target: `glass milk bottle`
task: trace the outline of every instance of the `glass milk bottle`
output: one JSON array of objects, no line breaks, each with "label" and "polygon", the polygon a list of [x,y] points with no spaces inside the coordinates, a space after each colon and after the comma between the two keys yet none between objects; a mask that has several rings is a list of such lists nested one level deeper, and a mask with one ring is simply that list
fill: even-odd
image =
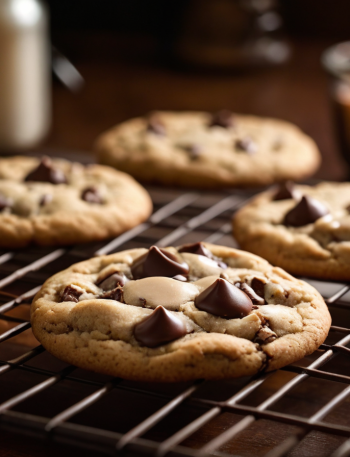
[{"label": "glass milk bottle", "polygon": [[48,14],[42,3],[37,0],[0,0],[0,152],[6,152],[35,146],[44,136],[47,132],[50,124],[51,106],[50,82],[51,80],[49,39],[48,32]]}]

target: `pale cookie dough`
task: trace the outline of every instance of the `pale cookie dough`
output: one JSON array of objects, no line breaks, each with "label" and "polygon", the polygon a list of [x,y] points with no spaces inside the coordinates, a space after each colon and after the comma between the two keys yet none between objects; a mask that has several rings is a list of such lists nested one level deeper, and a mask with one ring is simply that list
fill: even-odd
[{"label": "pale cookie dough", "polygon": [[[153,209],[149,194],[131,177],[106,166],[98,165],[83,165],[59,159],[45,159],[53,168],[58,183],[24,180],[28,175],[40,165],[40,158],[18,156],[0,159],[0,247],[13,248],[26,246],[31,243],[42,245],[62,245],[100,240],[118,235],[147,219]],[[44,170],[40,173],[45,177],[48,172]]]},{"label": "pale cookie dough", "polygon": [[299,180],[313,174],[320,164],[320,154],[314,141],[293,124],[281,120],[234,114],[228,126],[215,125],[211,126],[213,115],[205,112],[156,112],[147,117],[132,119],[116,126],[100,136],[95,146],[99,161],[128,173],[142,181],[198,188],[209,188],[239,186],[254,186],[267,185],[288,179]]},{"label": "pale cookie dough", "polygon": [[[32,302],[31,321],[34,334],[44,347],[55,356],[78,367],[132,380],[172,382],[199,378],[217,379],[253,375],[261,371],[271,371],[295,361],[316,350],[326,337],[331,323],[329,312],[320,294],[308,284],[291,276],[279,268],[272,267],[268,262],[250,253],[205,243],[207,257],[171,247],[160,250],[135,249],[92,259],[76,264],[47,280]],[[236,291],[249,306],[245,316],[240,318],[224,318],[199,309],[202,305],[199,297],[217,283]],[[187,270],[186,277],[177,274],[177,280],[170,277],[156,276],[159,267],[169,276],[173,266]],[[172,341],[164,344],[156,344],[166,326]],[[210,305],[220,307],[225,299],[223,295]],[[253,298],[252,300],[233,284],[246,288]],[[147,266],[145,260],[140,270],[138,259],[150,260]],[[151,330],[148,324],[152,321],[159,324]],[[165,257],[165,264],[160,263],[159,256]],[[151,250],[156,257],[150,258]]]},{"label": "pale cookie dough", "polygon": [[[273,200],[276,189],[271,189],[255,197],[251,202],[236,213],[233,222],[233,234],[243,249],[250,251],[263,257],[273,264],[281,267],[294,274],[327,279],[342,280],[350,281],[350,213],[348,208],[350,204],[350,183],[338,183],[324,182],[313,187],[305,186],[294,186],[298,194],[294,200],[290,198],[276,201]],[[308,196],[316,200],[329,212],[312,223],[297,227],[293,227],[283,224],[285,215],[299,203],[302,195]]]}]

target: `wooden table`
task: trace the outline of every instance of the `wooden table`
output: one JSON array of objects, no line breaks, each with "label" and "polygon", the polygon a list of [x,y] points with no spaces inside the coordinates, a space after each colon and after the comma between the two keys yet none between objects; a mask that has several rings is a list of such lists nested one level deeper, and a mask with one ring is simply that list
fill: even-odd
[{"label": "wooden table", "polygon": [[[79,94],[72,94],[56,81],[53,88],[53,121],[51,133],[39,149],[44,150],[48,148],[58,153],[63,150],[82,150],[91,155],[93,141],[101,132],[115,124],[134,116],[141,115],[155,109],[183,110],[194,109],[214,111],[225,107],[237,112],[278,117],[295,123],[316,141],[322,153],[323,162],[316,176],[323,179],[340,179],[346,177],[346,169],[339,156],[333,130],[329,92],[329,81],[320,63],[321,52],[331,43],[302,41],[292,43],[293,53],[291,60],[284,66],[238,73],[232,72],[220,73],[196,70],[174,69],[150,62],[134,62],[118,55],[118,39],[114,40],[109,53],[105,50],[109,39],[96,40],[92,39],[85,41],[81,36],[76,45],[84,56],[73,59],[86,81],[84,89]],[[76,40],[70,38],[67,45],[63,40],[63,48],[68,50]],[[91,49],[92,59],[87,58],[87,49]],[[71,52],[74,56],[79,52],[75,47]],[[103,58],[98,58],[100,48]]]}]

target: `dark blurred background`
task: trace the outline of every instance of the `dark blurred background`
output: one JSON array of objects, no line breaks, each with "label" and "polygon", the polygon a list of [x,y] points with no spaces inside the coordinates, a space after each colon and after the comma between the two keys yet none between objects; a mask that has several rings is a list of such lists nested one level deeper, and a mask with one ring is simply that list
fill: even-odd
[{"label": "dark blurred background", "polygon": [[279,117],[294,122],[315,139],[324,157],[324,162],[318,174],[321,178],[338,179],[346,177],[336,138],[329,95],[329,79],[321,65],[320,58],[325,48],[339,41],[350,39],[350,2],[346,0],[279,0],[183,0],[173,1],[147,0],[111,1],[73,0],[49,0],[52,43],[77,66],[85,81],[85,87],[78,93],[70,93],[59,81],[55,82],[53,96],[53,125],[49,136],[44,143],[43,148],[82,150],[90,151],[94,140],[99,133],[118,122],[154,109],[202,109],[212,111],[222,108],[228,108],[237,112]]},{"label": "dark blurred background", "polygon": [[[179,26],[186,12],[191,6],[191,0],[170,0],[166,2],[159,0],[130,0],[126,1],[110,0],[76,0],[72,2],[68,0],[49,0],[51,10],[53,34],[57,32],[71,30],[106,30],[150,35],[154,37],[170,39],[179,32]],[[281,0],[277,2],[254,2],[275,5],[282,11],[285,26],[289,33],[295,36],[301,36],[314,38],[321,37],[332,38],[336,40],[344,40],[349,38],[350,4],[349,0],[288,0]],[[220,3],[220,0],[202,0],[202,3]]]}]

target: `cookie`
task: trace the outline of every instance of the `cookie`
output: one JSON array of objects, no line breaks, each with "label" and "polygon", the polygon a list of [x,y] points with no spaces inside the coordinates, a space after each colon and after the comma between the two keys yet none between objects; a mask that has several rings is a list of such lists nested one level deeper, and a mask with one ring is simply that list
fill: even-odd
[{"label": "cookie", "polygon": [[296,186],[291,183],[284,185],[277,189],[273,188],[255,197],[251,202],[236,213],[233,222],[233,233],[242,248],[259,255],[263,257],[273,264],[281,267],[294,274],[326,279],[343,280],[350,280],[350,183],[338,183],[324,182],[313,187],[307,186]]},{"label": "cookie", "polygon": [[145,220],[152,212],[152,204],[148,193],[131,177],[106,166],[96,165],[85,166],[60,159],[25,157],[18,156],[0,159],[0,247],[12,248],[21,247],[34,243],[40,245],[63,245],[100,240],[115,236]]},{"label": "cookie", "polygon": [[178,248],[171,247],[160,249],[154,246],[149,249],[135,249],[96,258],[76,264],[47,280],[32,302],[31,321],[34,334],[46,349],[58,358],[82,368],[132,380],[172,382],[199,378],[216,379],[253,375],[261,371],[270,371],[291,363],[314,351],[325,339],[331,324],[329,312],[320,294],[308,284],[291,276],[279,268],[272,267],[268,262],[250,253],[205,243],[196,243]]},{"label": "cookie", "polygon": [[288,179],[299,180],[313,174],[320,162],[320,154],[313,140],[292,124],[280,120],[241,115],[234,115],[228,111],[221,111],[214,115],[204,112],[157,112],[143,118],[136,118],[123,123],[101,135],[97,141],[95,148],[100,162],[129,173],[141,181],[183,186],[189,187],[212,188],[236,186],[254,186],[267,185]]}]

